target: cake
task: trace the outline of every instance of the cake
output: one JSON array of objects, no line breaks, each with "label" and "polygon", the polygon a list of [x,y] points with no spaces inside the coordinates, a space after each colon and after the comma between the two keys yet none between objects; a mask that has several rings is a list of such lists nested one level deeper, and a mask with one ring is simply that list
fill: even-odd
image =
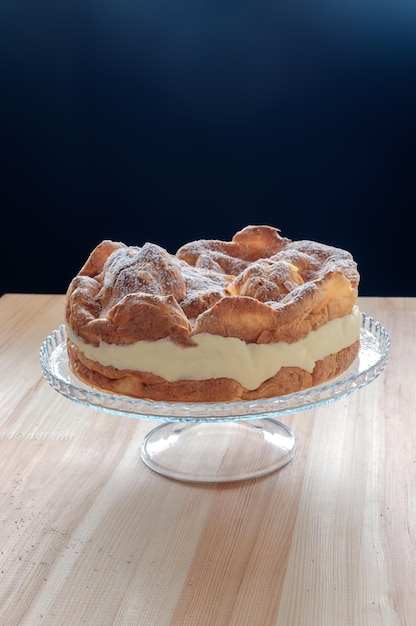
[{"label": "cake", "polygon": [[237,232],[230,241],[203,239],[185,243],[174,255],[156,244],[148,242],[141,246],[130,246],[120,242],[104,240],[95,248],[68,287],[65,308],[68,359],[70,367],[77,377],[95,388],[112,393],[154,401],[197,403],[248,401],[284,395],[324,383],[347,369],[359,353],[360,315],[357,305],[359,277],[356,262],[347,250],[308,240],[294,241],[282,236],[276,227],[250,225]]}]

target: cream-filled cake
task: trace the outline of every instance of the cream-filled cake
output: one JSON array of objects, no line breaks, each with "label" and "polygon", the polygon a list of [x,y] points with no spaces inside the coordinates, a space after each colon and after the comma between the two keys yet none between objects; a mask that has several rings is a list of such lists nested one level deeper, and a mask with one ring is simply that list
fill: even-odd
[{"label": "cream-filled cake", "polygon": [[173,255],[154,243],[146,243],[141,247],[106,240],[96,247],[68,288],[66,299],[66,321],[70,367],[78,377],[93,386],[106,391],[151,400],[174,402],[222,402],[266,398],[290,393],[325,382],[348,368],[359,352],[360,315],[356,304],[359,280],[356,263],[348,251],[311,241],[292,241],[280,236],[278,229],[268,226],[247,226],[229,241],[199,240],[185,244]]}]

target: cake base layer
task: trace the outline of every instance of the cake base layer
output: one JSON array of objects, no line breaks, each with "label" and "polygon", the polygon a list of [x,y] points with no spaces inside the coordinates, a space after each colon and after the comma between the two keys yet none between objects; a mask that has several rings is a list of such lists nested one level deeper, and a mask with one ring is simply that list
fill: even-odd
[{"label": "cake base layer", "polygon": [[87,358],[72,342],[68,340],[68,354],[71,368],[76,376],[88,384],[107,392],[154,401],[195,403],[199,402],[210,403],[215,402],[250,401],[289,394],[321,384],[335,377],[349,367],[358,355],[360,342],[358,340],[351,345],[316,362],[312,373],[298,367],[283,367],[273,376],[265,381],[256,390],[248,390],[236,380],[225,378],[213,378],[205,380],[183,380],[170,382],[151,373],[117,369],[111,366],[104,366]]}]

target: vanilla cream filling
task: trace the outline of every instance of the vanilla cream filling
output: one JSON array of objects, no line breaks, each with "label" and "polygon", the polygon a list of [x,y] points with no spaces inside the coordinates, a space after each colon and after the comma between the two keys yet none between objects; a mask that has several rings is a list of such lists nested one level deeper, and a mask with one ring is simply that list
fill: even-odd
[{"label": "vanilla cream filling", "polygon": [[141,341],[128,345],[107,344],[102,341],[98,347],[86,343],[67,327],[67,333],[71,340],[84,354],[88,359],[96,361],[105,366],[113,366],[119,369],[150,372],[171,382],[182,380],[196,380],[225,377],[237,380],[249,390],[254,390],[263,382],[275,374],[284,366],[298,367],[312,373],[316,362],[353,344],[360,337],[360,310],[355,306],[351,314],[341,318],[333,319],[318,329],[310,332],[305,338],[290,344],[283,342],[267,344],[248,344],[237,338],[217,336],[205,333],[197,334],[193,338],[196,345],[189,347],[183,347],[166,338],[155,341]]}]

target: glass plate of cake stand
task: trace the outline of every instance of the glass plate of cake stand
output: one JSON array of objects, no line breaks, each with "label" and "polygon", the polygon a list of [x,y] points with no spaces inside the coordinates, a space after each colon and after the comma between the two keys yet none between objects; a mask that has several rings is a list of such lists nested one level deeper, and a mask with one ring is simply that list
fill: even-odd
[{"label": "glass plate of cake stand", "polygon": [[260,477],[277,470],[295,458],[296,442],[293,432],[279,420],[281,416],[323,405],[345,397],[366,385],[380,375],[386,365],[390,344],[389,335],[379,322],[361,312],[360,347],[359,354],[348,370],[325,384],[287,395],[262,400],[225,403],[197,403],[193,404],[154,402],[102,392],[80,381],[69,368],[64,325],[52,332],[42,344],[39,356],[45,379],[60,394],[78,403],[105,412],[138,419],[162,421],[146,435],[141,446],[141,457],[144,463],[153,470],[172,479],[195,482],[228,482]]}]

